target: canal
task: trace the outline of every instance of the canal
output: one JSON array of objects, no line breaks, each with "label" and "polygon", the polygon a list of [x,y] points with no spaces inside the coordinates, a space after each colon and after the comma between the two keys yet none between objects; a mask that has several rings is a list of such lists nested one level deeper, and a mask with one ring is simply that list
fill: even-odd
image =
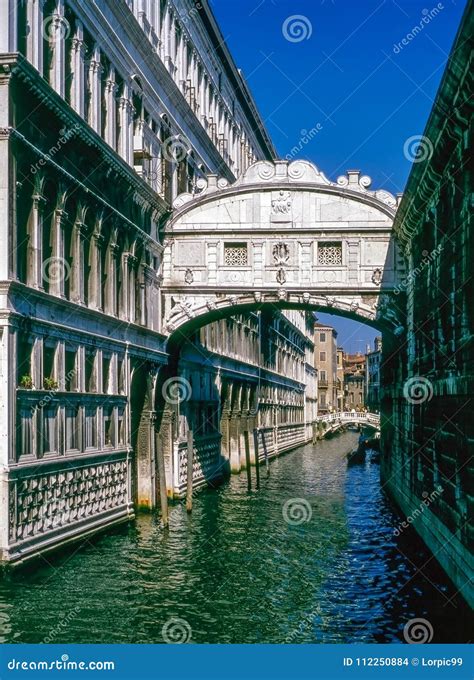
[{"label": "canal", "polygon": [[464,642],[469,639],[468,610],[432,557],[410,529],[393,535],[400,521],[380,487],[378,464],[371,462],[347,467],[346,454],[356,443],[358,434],[350,432],[296,450],[272,462],[268,479],[262,469],[261,489],[248,492],[245,474],[234,476],[224,486],[196,494],[192,516],[188,516],[180,503],[172,508],[169,534],[161,531],[157,517],[144,514],[133,524],[90,541],[68,552],[6,575],[0,585],[0,642],[37,643],[158,643],[168,640],[188,640],[200,643],[270,642],[275,643],[402,642],[404,625],[413,618],[426,618],[433,630],[433,642]]}]

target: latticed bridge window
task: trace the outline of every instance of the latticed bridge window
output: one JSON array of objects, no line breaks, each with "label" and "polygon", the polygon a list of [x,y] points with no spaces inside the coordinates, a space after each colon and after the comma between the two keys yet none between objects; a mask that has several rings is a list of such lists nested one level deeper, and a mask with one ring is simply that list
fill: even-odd
[{"label": "latticed bridge window", "polygon": [[224,245],[224,264],[227,266],[244,266],[248,265],[248,251],[247,244],[243,243],[228,243]]},{"label": "latticed bridge window", "polygon": [[342,242],[318,242],[318,265],[342,265]]}]

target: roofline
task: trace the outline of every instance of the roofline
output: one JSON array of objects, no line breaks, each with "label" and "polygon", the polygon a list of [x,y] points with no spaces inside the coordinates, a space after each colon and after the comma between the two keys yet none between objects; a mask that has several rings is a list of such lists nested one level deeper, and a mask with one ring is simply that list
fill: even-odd
[{"label": "roofline", "polygon": [[240,103],[250,122],[255,121],[257,125],[255,129],[252,124],[252,129],[265,153],[265,159],[272,160],[277,157],[277,153],[267,129],[259,112],[253,96],[241,72],[237,67],[233,58],[229,50],[212,10],[209,5],[208,0],[193,0],[196,8],[211,39],[215,45],[215,50],[221,61],[226,68],[226,72],[232,83]]}]

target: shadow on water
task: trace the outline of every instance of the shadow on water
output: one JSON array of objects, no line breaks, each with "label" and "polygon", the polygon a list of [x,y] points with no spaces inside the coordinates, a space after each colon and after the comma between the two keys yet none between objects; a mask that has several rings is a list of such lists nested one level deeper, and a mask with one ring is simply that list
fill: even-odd
[{"label": "shadow on water", "polygon": [[39,566],[13,572],[0,582],[0,640],[6,642],[45,642],[160,643],[166,640],[165,628],[170,619],[183,619],[184,632],[194,642],[273,642],[310,643],[333,642],[386,642],[403,640],[403,628],[409,619],[423,617],[431,623],[435,642],[465,642],[468,638],[468,610],[424,546],[410,529],[396,537],[393,531],[400,521],[380,487],[378,465],[371,463],[348,467],[345,454],[357,444],[357,433],[348,432],[298,449],[271,462],[271,476],[261,475],[261,489],[248,492],[245,474],[232,477],[226,485],[196,494],[191,517],[180,503],[170,508],[170,531],[162,532],[157,515],[140,515],[135,524],[101,536]]}]

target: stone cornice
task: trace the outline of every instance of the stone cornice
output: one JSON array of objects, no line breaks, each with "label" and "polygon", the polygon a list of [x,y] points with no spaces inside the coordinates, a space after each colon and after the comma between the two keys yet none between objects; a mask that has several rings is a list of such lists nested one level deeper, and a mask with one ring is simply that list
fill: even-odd
[{"label": "stone cornice", "polygon": [[458,143],[462,142],[463,134],[468,125],[471,107],[469,99],[472,94],[472,50],[474,23],[473,13],[467,7],[457,35],[431,112],[422,137],[430,152],[424,162],[414,162],[408,179],[407,186],[396,216],[393,227],[396,235],[407,253],[412,241],[420,228],[429,205],[446,176],[448,163]]},{"label": "stone cornice", "polygon": [[6,71],[10,69],[12,74],[24,82],[27,88],[31,90],[35,95],[67,125],[76,130],[76,135],[88,145],[97,149],[115,172],[126,180],[150,205],[162,215],[166,213],[168,209],[164,200],[142,179],[135,173],[134,169],[130,166],[88,125],[86,121],[73,110],[51,87],[40,75],[24,56],[18,53],[0,54],[0,71]]},{"label": "stone cornice", "polygon": [[[108,48],[105,52],[120,73],[129,73],[132,66],[136,69],[138,63],[143,87],[144,101],[151,110],[162,110],[173,122],[175,132],[179,131],[191,139],[193,147],[207,166],[217,168],[232,182],[234,175],[203,127],[159,56],[154,50],[146,37],[140,24],[125,2],[104,3],[104,8],[113,13],[113,25],[120,27],[127,39],[123,42],[133,48],[139,60],[133,61],[133,52],[128,60],[124,56],[120,32],[117,30],[115,35],[102,31],[101,36]],[[96,10],[92,4],[86,8],[84,3],[72,0],[71,5],[83,23],[97,31],[103,27],[103,17],[99,15],[92,18],[90,13]],[[173,114],[175,110],[179,115]]]}]

